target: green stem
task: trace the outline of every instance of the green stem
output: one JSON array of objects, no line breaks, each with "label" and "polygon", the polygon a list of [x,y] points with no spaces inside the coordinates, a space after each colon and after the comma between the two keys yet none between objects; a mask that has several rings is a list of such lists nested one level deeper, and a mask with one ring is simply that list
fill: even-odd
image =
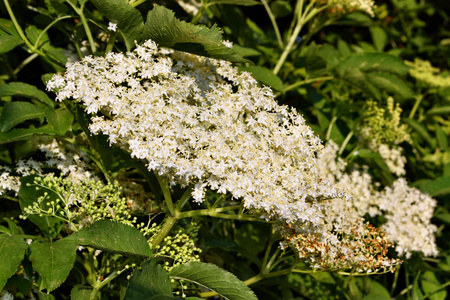
[{"label": "green stem", "polygon": [[311,83],[319,81],[325,81],[334,79],[334,77],[332,76],[323,76],[325,77],[320,77],[308,79],[290,85],[283,90],[284,93],[299,86],[305,85]]},{"label": "green stem", "polygon": [[273,28],[274,28],[278,43],[280,48],[282,49],[284,46],[282,38],[274,16],[266,0],[261,0],[262,3],[267,12],[272,24]]},{"label": "green stem", "polygon": [[219,208],[212,210],[207,209],[199,210],[194,210],[183,212],[177,212],[176,217],[180,219],[183,218],[203,216],[207,216],[220,218],[238,220],[255,221],[259,221],[266,222],[258,218],[252,217],[254,216],[234,215],[226,214],[222,213],[222,212],[240,209],[241,205],[233,205],[235,206],[230,206]]},{"label": "green stem", "polygon": [[132,7],[136,7],[141,4],[147,1],[148,0],[139,0],[135,1],[132,1],[129,3]]},{"label": "green stem", "polygon": [[339,156],[341,156],[345,148],[349,142],[352,137],[354,133],[353,131],[350,131],[348,135],[346,137],[338,152]]},{"label": "green stem", "polygon": [[412,109],[409,115],[409,118],[412,119],[413,119],[414,116],[423,98],[424,98],[423,95],[420,95],[416,97],[416,100]]},{"label": "green stem", "polygon": [[8,0],[4,0],[4,3],[12,22],[13,22],[15,28],[21,38],[27,46],[31,52],[33,52],[37,53],[42,56],[47,56],[43,52],[38,49],[33,45],[31,43],[27,38],[25,34],[16,19]]},{"label": "green stem", "polygon": [[175,210],[168,184],[166,179],[161,177],[156,173],[158,172],[154,172],[163,193],[166,204],[170,214],[170,216],[174,217],[176,214]]},{"label": "green stem", "polygon": [[21,63],[13,72],[14,75],[16,75],[28,64],[40,55],[37,53],[33,53],[24,60]]},{"label": "green stem", "polygon": [[193,187],[192,185],[188,187],[180,199],[180,200],[177,201],[177,204],[175,210],[177,212],[181,211],[181,210],[183,207],[191,197],[192,195],[192,191]]},{"label": "green stem", "polygon": [[95,44],[95,42],[93,38],[91,30],[90,30],[88,22],[83,12],[84,6],[84,4],[81,5],[80,8],[76,7],[71,1],[67,1],[72,7],[74,10],[79,16],[87,37],[90,44],[92,54],[96,54],[95,53],[97,50]]},{"label": "green stem", "polygon": [[333,116],[328,127],[325,137],[328,139],[330,139],[332,129],[337,119],[337,116]]},{"label": "green stem", "polygon": [[169,233],[170,231],[177,222],[178,218],[170,216],[165,220],[165,222],[163,226],[160,231],[156,234],[152,241],[151,246],[152,250],[156,250],[158,246]]},{"label": "green stem", "polygon": [[117,33],[118,32],[114,32],[110,33],[109,39],[106,47],[105,53],[108,53],[112,51],[114,44]]},{"label": "green stem", "polygon": [[34,47],[37,48],[38,48],[39,42],[44,35],[53,25],[62,20],[70,18],[74,18],[74,16],[71,16],[70,15],[66,16],[60,17],[51,22],[45,29],[41,32],[36,40]]},{"label": "green stem", "polygon": [[274,74],[278,74],[282,66],[286,60],[297,38],[298,37],[303,26],[305,24],[312,18],[321,11],[328,6],[324,6],[318,9],[313,8],[315,1],[311,1],[304,11],[302,11],[304,1],[300,0],[299,4],[298,15],[298,20],[296,25],[286,47],[285,48],[276,65],[273,71]]},{"label": "green stem", "polygon": [[205,12],[207,8],[207,4],[204,4],[202,0],[202,4],[198,11],[193,18],[190,23],[193,24],[197,24],[198,22]]}]

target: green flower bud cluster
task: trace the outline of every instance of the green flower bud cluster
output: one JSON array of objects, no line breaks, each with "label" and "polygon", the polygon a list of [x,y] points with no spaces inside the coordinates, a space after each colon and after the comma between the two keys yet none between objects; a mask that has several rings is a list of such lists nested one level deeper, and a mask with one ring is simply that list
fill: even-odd
[{"label": "green flower bud cluster", "polygon": [[405,60],[405,64],[412,67],[409,72],[411,76],[421,83],[425,85],[430,88],[443,88],[450,87],[450,76],[445,77],[440,74],[440,69],[433,67],[429,61],[425,61],[418,58],[415,58],[414,62],[406,61]]},{"label": "green flower bud cluster", "polygon": [[121,188],[115,184],[105,184],[99,181],[94,180],[78,181],[71,181],[69,176],[65,178],[48,175],[44,177],[36,177],[33,184],[37,191],[44,191],[43,196],[38,197],[37,201],[24,209],[24,219],[30,215],[51,216],[65,220],[68,224],[68,231],[77,231],[84,226],[101,219],[108,219],[130,225],[136,222],[132,218],[127,205],[127,199],[121,196],[122,194]]},{"label": "green flower bud cluster", "polygon": [[375,101],[369,100],[367,104],[364,124],[362,130],[370,140],[374,140],[378,144],[383,144],[396,145],[405,141],[409,142],[410,138],[406,124],[401,124],[401,114],[402,110],[399,105],[394,103],[394,98],[388,97],[386,106],[382,107]]},{"label": "green flower bud cluster", "polygon": [[[197,240],[197,236],[200,226],[192,222],[187,228],[181,226],[177,226],[172,229],[169,235],[165,237],[163,241],[157,248],[155,252],[155,255],[165,260],[164,268],[169,271],[174,267],[192,261],[201,261],[199,256],[201,249],[195,246]],[[146,230],[146,234],[152,234],[152,237],[148,240],[151,245],[154,236],[161,230],[161,225],[154,225]]]}]

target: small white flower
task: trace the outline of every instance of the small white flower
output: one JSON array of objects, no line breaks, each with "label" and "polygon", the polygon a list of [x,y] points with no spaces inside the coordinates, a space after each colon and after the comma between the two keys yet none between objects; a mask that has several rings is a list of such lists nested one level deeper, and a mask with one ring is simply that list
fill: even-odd
[{"label": "small white flower", "polygon": [[108,26],[108,30],[115,32],[116,32],[117,28],[117,24],[115,23],[109,22]]}]

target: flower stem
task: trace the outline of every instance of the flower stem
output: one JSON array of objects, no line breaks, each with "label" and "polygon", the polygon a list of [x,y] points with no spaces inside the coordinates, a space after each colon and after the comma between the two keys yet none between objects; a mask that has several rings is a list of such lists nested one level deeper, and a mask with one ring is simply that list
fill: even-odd
[{"label": "flower stem", "polygon": [[156,249],[157,247],[163,240],[168,234],[172,228],[176,223],[179,220],[175,217],[169,216],[165,221],[164,225],[163,226],[160,231],[156,234],[152,241],[151,246],[152,250]]},{"label": "flower stem", "polygon": [[262,3],[267,12],[272,24],[275,31],[278,43],[280,48],[282,49],[284,46],[283,41],[281,37],[281,35],[274,16],[266,0],[261,0]]}]

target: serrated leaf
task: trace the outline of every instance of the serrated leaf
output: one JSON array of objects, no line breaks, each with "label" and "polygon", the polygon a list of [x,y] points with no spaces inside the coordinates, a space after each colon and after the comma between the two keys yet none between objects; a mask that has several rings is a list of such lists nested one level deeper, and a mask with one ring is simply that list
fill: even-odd
[{"label": "serrated leaf", "polygon": [[7,132],[0,132],[0,144],[10,143],[13,142],[27,140],[31,138],[32,136],[37,135],[54,135],[56,132],[51,128],[47,125],[38,128],[20,129],[13,129]]},{"label": "serrated leaf", "polygon": [[20,45],[23,43],[22,39],[12,35],[0,35],[0,54],[6,53],[12,50],[19,45]]},{"label": "serrated leaf", "polygon": [[71,270],[74,264],[76,256],[76,250],[77,246],[75,244],[68,242],[67,237],[54,242],[50,242],[42,240],[35,240],[30,246],[30,259],[35,270],[40,274],[43,284],[42,289],[47,289],[47,292],[50,292],[57,288],[65,281]]},{"label": "serrated leaf", "polygon": [[282,81],[278,76],[273,73],[273,71],[261,66],[249,66],[247,67],[243,67],[239,68],[239,70],[244,71],[251,73],[253,78],[257,80],[259,82],[271,87],[276,90],[280,91],[284,90],[284,86]]},{"label": "serrated leaf", "polygon": [[44,116],[44,110],[36,105],[28,102],[9,102],[11,103],[6,103],[3,109],[0,120],[0,132],[5,132],[9,130],[15,126],[25,121],[30,119],[39,118]]},{"label": "serrated leaf", "polygon": [[135,40],[139,44],[142,40],[142,35],[144,24],[142,16],[140,12],[129,4],[128,1],[120,0],[92,0],[89,2],[92,2],[102,14],[112,22],[117,24],[117,26],[124,37],[125,42],[128,50],[132,49],[135,45]]},{"label": "serrated leaf", "polygon": [[46,93],[38,89],[32,85],[20,82],[11,82],[0,87],[0,97],[5,96],[15,96],[33,99],[37,100],[49,106],[53,107],[56,103],[48,97]]},{"label": "serrated leaf", "polygon": [[15,274],[18,266],[24,257],[25,251],[27,247],[27,243],[21,237],[13,235],[12,236],[5,234],[0,234],[0,257],[2,258],[0,261],[0,290],[2,290],[7,281],[11,276]]},{"label": "serrated leaf", "polygon": [[167,273],[160,265],[156,263],[156,260],[142,262],[141,268],[135,271],[129,282],[129,285],[126,292],[124,300],[143,300],[152,299],[156,296],[162,296],[173,297],[171,283]]},{"label": "serrated leaf", "polygon": [[150,39],[156,42],[161,47],[165,47],[187,52],[203,56],[226,60],[233,62],[250,62],[241,57],[232,49],[227,47],[221,43],[222,39],[222,33],[220,29],[214,25],[211,29],[201,25],[193,25],[177,19],[172,11],[162,6],[156,6],[153,10],[149,11],[144,28],[144,39]]},{"label": "serrated leaf", "polygon": [[[34,179],[38,176],[32,175],[23,177],[20,178],[21,186],[18,195],[19,199],[19,203],[23,213],[25,208],[25,207],[32,206],[36,201],[37,203],[38,198],[44,196],[44,193],[47,193],[47,199],[45,203],[52,201],[58,202],[59,198],[53,191],[45,188],[40,188],[36,191],[36,187],[34,184]],[[38,226],[45,236],[51,239],[57,236],[61,230],[64,223],[63,221],[55,217],[47,216],[31,215],[27,217],[34,223]],[[47,209],[50,207],[44,203],[42,209]]]},{"label": "serrated leaf", "polygon": [[101,220],[94,223],[89,227],[85,227],[68,237],[67,239],[76,244],[106,251],[120,253],[127,256],[131,256],[148,257],[152,255],[151,250],[146,238],[139,230],[131,226],[107,220]]},{"label": "serrated leaf", "polygon": [[366,74],[368,82],[369,81],[380,90],[385,90],[388,92],[396,94],[400,96],[405,99],[414,98],[414,93],[405,82],[398,75],[385,72],[370,72]]},{"label": "serrated leaf", "polygon": [[64,108],[56,110],[52,108],[48,108],[45,112],[45,115],[50,126],[60,135],[64,135],[70,128],[73,122],[74,118],[72,114],[69,110]]},{"label": "serrated leaf", "polygon": [[241,281],[233,274],[220,268],[215,265],[206,263],[196,262],[190,262],[185,264],[174,267],[169,273],[170,278],[181,279],[195,283],[214,291],[226,299],[233,300],[258,300],[252,290]]}]

